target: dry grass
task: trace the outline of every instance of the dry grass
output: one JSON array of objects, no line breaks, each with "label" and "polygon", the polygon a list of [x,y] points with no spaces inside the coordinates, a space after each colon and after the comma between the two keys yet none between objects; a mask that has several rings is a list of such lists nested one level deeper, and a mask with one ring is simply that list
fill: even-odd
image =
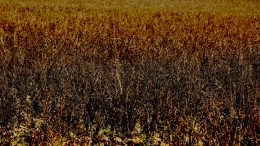
[{"label": "dry grass", "polygon": [[260,53],[259,13],[260,6],[259,2],[242,0],[237,1],[213,0],[191,1],[149,0],[115,1],[65,0],[61,2],[56,0],[48,1],[41,1],[31,0],[25,1],[12,0],[0,2],[0,130],[0,144],[60,145],[76,144],[77,145],[101,143],[106,144],[137,144],[212,145],[257,145],[260,141],[260,87],[259,83]]}]

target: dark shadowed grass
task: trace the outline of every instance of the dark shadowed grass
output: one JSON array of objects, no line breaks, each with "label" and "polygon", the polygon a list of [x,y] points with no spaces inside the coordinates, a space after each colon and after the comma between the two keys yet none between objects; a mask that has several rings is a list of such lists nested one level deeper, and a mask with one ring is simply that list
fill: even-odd
[{"label": "dark shadowed grass", "polygon": [[[1,79],[1,93],[2,97],[1,108],[1,125],[5,128],[26,124],[30,127],[35,127],[35,119],[40,119],[45,122],[35,131],[45,133],[46,128],[65,137],[71,132],[77,135],[94,136],[96,128],[107,129],[127,136],[133,132],[137,123],[141,124],[141,131],[149,137],[152,133],[157,132],[163,134],[163,141],[168,143],[177,142],[185,139],[187,135],[191,136],[190,143],[197,143],[197,138],[203,139],[203,143],[209,144],[227,142],[248,144],[257,142],[259,134],[259,81],[253,67],[250,73],[250,65],[245,62],[241,63],[235,56],[224,59],[218,56],[210,60],[204,56],[198,64],[183,57],[171,58],[166,56],[154,57],[147,55],[135,60],[111,59],[110,62],[86,61],[84,57],[79,56],[69,63],[63,63],[60,57],[56,60],[51,62],[44,70],[33,65],[37,61],[30,59],[20,66],[15,57],[9,64],[2,64]],[[38,139],[29,133],[28,138],[36,142],[49,140]],[[31,119],[27,119],[22,114],[25,110]],[[27,96],[31,97],[32,102],[28,105]]]}]

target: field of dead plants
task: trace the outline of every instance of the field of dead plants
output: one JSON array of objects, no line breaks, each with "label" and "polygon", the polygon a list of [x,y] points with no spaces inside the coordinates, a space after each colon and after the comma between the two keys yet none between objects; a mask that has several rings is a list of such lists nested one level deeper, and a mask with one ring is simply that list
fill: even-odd
[{"label": "field of dead plants", "polygon": [[260,10],[260,2],[252,0],[229,1],[225,0],[189,0],[185,1],[177,0],[130,0],[98,0],[94,2],[89,0],[50,0],[46,1],[40,0],[1,0],[0,5],[0,145],[89,145],[94,144],[105,145],[132,145],[136,144],[149,145],[260,145]]}]

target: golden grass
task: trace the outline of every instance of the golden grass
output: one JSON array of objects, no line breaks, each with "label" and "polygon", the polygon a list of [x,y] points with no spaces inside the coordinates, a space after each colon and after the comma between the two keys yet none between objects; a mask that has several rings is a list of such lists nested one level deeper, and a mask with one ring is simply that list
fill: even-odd
[{"label": "golden grass", "polygon": [[258,144],[260,127],[259,110],[260,103],[259,84],[260,33],[259,29],[260,15],[260,2],[252,0],[229,1],[225,0],[189,0],[185,1],[177,0],[108,0],[104,1],[100,0],[93,1],[89,0],[50,0],[46,1],[32,0],[20,1],[16,0],[0,1],[0,116],[0,144],[59,145],[77,144],[78,145],[95,143],[118,144],[160,144],[191,145]]}]

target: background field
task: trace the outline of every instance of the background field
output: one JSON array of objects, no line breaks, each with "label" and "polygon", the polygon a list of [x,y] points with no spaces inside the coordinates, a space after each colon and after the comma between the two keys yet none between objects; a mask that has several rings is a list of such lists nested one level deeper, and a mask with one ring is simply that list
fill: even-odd
[{"label": "background field", "polygon": [[259,28],[260,16],[260,2],[256,0],[240,0],[236,1],[216,0],[178,0],[140,0],[114,0],[98,1],[82,0],[48,0],[4,1],[0,2],[0,133],[0,144],[57,145],[77,144],[76,145],[99,143],[108,144],[142,144],[207,145],[228,144],[257,145],[260,141],[260,75],[260,32]]}]

